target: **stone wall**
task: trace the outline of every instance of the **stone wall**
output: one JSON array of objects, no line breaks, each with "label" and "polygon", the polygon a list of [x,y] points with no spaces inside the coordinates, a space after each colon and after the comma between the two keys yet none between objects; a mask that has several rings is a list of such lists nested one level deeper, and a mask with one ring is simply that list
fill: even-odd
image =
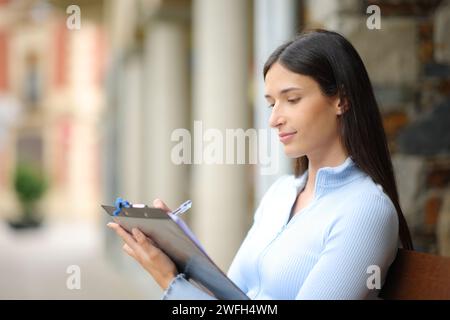
[{"label": "stone wall", "polygon": [[[320,27],[340,32],[350,40],[359,52],[368,70],[382,114],[394,165],[401,203],[413,236],[415,248],[420,251],[450,256],[450,35],[450,1],[433,0],[429,1],[413,1],[399,0],[371,1],[349,0],[344,1],[322,0],[306,1],[303,12],[304,28]],[[381,29],[369,30],[365,24],[370,14],[366,13],[367,7],[373,4],[379,6],[381,13]]]}]

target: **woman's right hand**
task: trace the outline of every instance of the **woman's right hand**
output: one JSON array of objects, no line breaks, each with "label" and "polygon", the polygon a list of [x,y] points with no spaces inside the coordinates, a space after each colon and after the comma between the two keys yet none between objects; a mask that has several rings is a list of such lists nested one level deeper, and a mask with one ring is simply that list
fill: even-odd
[{"label": "woman's right hand", "polygon": [[[178,273],[176,266],[172,260],[161,250],[158,247],[154,241],[136,228],[133,229],[131,234],[124,230],[121,226],[116,223],[111,222],[107,225],[115,231],[125,242],[123,249],[126,253],[136,260],[145,270],[147,270],[164,291],[167,289],[171,281],[175,278]],[[164,202],[159,199],[155,199],[153,202],[153,206],[161,209],[167,212],[171,212],[171,211]]]}]

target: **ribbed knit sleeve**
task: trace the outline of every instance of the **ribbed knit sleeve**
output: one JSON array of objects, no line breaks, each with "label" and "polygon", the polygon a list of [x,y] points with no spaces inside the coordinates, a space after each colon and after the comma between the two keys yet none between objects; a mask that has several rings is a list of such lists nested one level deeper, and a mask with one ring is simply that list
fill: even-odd
[{"label": "ribbed knit sleeve", "polygon": [[346,204],[346,208],[330,227],[325,242],[325,246],[318,261],[309,273],[295,299],[365,299],[369,297],[376,297],[379,290],[368,288],[367,281],[373,273],[371,266],[379,266],[382,287],[388,269],[397,252],[398,228],[398,220],[395,208],[389,198],[380,194],[361,195]]},{"label": "ribbed knit sleeve", "polygon": [[162,300],[217,300],[216,298],[206,293],[188,281],[183,273],[180,273],[172,280],[167,289],[163,292]]}]

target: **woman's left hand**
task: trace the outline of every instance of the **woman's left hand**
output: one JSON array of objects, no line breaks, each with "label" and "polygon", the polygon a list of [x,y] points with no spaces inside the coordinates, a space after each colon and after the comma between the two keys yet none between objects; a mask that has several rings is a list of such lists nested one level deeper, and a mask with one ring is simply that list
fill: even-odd
[{"label": "woman's left hand", "polygon": [[155,280],[162,289],[166,290],[174,277],[178,274],[176,266],[168,256],[158,248],[154,241],[141,232],[138,228],[132,228],[132,234],[129,233],[116,223],[111,222],[106,225],[114,230],[124,241],[125,243],[123,247],[124,251],[138,262]]}]

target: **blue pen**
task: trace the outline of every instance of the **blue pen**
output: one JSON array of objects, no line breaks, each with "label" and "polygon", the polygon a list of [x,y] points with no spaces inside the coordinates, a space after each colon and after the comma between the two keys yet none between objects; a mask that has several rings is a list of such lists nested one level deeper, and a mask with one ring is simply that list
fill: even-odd
[{"label": "blue pen", "polygon": [[182,204],[175,210],[171,212],[174,215],[179,216],[181,215],[191,208],[192,205],[192,201],[190,200],[188,200]]}]

